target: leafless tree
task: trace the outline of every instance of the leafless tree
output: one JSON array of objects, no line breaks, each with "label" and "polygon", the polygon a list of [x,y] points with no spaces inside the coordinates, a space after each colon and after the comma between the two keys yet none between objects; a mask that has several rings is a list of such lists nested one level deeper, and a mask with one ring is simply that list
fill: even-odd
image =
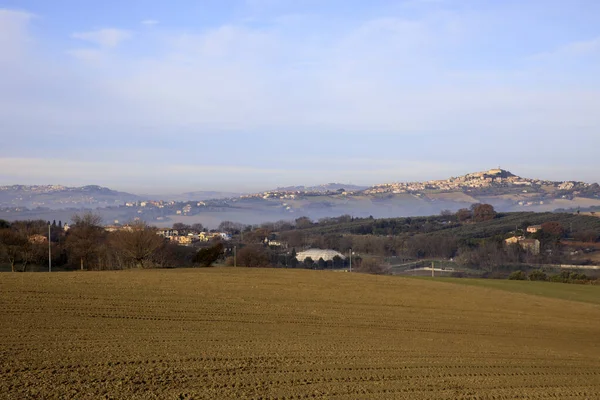
[{"label": "leafless tree", "polygon": [[73,223],[68,233],[66,239],[66,245],[72,260],[78,260],[80,263],[80,268],[83,270],[85,266],[89,264],[94,257],[98,255],[99,249],[105,237],[105,233],[102,225],[102,218],[90,212],[80,215],[75,215],[71,218]]},{"label": "leafless tree", "polygon": [[250,245],[241,249],[238,253],[238,257],[240,261],[241,265],[248,267],[266,267],[270,265],[270,258],[268,250],[261,245]]},{"label": "leafless tree", "polygon": [[111,243],[115,249],[123,255],[124,259],[132,263],[141,268],[147,267],[158,249],[160,249],[165,240],[158,235],[155,228],[150,227],[143,222],[138,222],[131,225],[132,230],[114,232],[111,236]]},{"label": "leafless tree", "polygon": [[368,257],[370,258],[365,258],[360,261],[360,265],[358,266],[357,271],[360,272],[374,274],[385,274],[389,272],[389,266],[385,264],[381,258],[375,257]]},{"label": "leafless tree", "polygon": [[11,271],[15,273],[15,267],[18,262],[22,263],[23,267],[23,271],[25,271],[27,263],[29,260],[29,251],[30,244],[26,235],[9,229],[2,229],[0,232],[0,256],[11,264]]}]

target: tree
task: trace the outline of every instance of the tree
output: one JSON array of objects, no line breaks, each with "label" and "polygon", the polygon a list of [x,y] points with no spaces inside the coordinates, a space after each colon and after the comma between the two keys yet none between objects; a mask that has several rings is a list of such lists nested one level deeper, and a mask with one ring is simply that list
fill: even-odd
[{"label": "tree", "polygon": [[338,255],[335,255],[332,260],[332,264],[333,268],[342,268],[344,263],[343,259]]},{"label": "tree", "polygon": [[306,268],[312,269],[314,265],[314,262],[312,258],[307,256],[303,262]]},{"label": "tree", "polygon": [[597,241],[600,236],[600,234],[597,232],[593,230],[585,230],[587,231],[578,232],[574,234],[574,237],[577,241],[586,242],[592,243]]},{"label": "tree", "polygon": [[549,221],[551,222],[546,222],[541,225],[541,229],[544,234],[547,234],[553,236],[557,239],[564,237],[565,231],[565,230],[562,225],[558,222],[554,221]]},{"label": "tree", "polygon": [[149,262],[151,261],[156,251],[160,248],[165,240],[156,233],[156,229],[148,226],[143,222],[138,222],[131,225],[131,230],[123,230],[115,232],[111,235],[111,240],[112,244],[123,256],[126,260],[133,263],[137,266],[141,268],[147,267]]},{"label": "tree", "polygon": [[244,242],[247,243],[263,243],[265,239],[269,237],[270,233],[270,231],[264,228],[258,228],[244,235]]},{"label": "tree", "polygon": [[223,221],[219,224],[218,229],[221,232],[226,232],[232,234],[238,234],[244,229],[244,225],[239,223],[237,223],[230,221]]},{"label": "tree", "polygon": [[224,253],[224,248],[223,243],[219,242],[212,246],[200,249],[196,254],[193,261],[200,264],[204,267],[209,267],[221,257]]},{"label": "tree", "polygon": [[463,209],[459,209],[456,213],[456,216],[459,222],[464,222],[471,218],[471,211],[465,208],[461,208]]},{"label": "tree", "polygon": [[476,222],[481,222],[491,220],[496,217],[496,213],[493,206],[489,204],[473,204],[471,208],[473,212],[473,220]]},{"label": "tree", "polygon": [[191,230],[197,232],[201,232],[205,229],[204,228],[203,224],[199,223],[195,223],[191,225]]},{"label": "tree", "polygon": [[372,257],[370,258],[366,258],[361,260],[359,266],[356,270],[359,272],[375,274],[384,274],[388,272],[389,267],[385,266],[383,262],[376,258]]},{"label": "tree", "polygon": [[261,245],[256,244],[243,247],[238,253],[238,257],[242,265],[249,267],[265,267],[269,266],[270,260],[270,256],[269,252],[265,247]]},{"label": "tree", "polygon": [[0,257],[7,260],[11,266],[11,271],[15,273],[15,265],[19,262],[23,264],[23,271],[25,271],[26,265],[28,260],[27,253],[29,250],[30,245],[27,236],[9,229],[0,229]]},{"label": "tree", "polygon": [[325,269],[327,265],[327,264],[323,258],[322,257],[318,260],[317,264],[319,269]]},{"label": "tree", "polygon": [[290,247],[299,247],[299,248],[303,246],[306,240],[306,238],[304,233],[299,231],[288,231],[286,232],[285,232],[280,235],[281,239],[287,243]]},{"label": "tree", "polygon": [[180,235],[182,233],[186,233],[193,228],[190,225],[178,222],[173,224],[172,229],[179,231]]},{"label": "tree", "polygon": [[307,217],[304,216],[304,217],[297,218],[295,221],[296,225],[296,228],[301,229],[308,228],[312,226],[313,224],[311,220]]},{"label": "tree", "polygon": [[74,215],[72,218],[73,223],[67,235],[65,243],[72,261],[79,260],[81,270],[83,270],[85,265],[89,264],[94,256],[98,254],[98,251],[105,237],[105,232],[101,225],[102,219],[101,217],[90,212],[80,215]]}]

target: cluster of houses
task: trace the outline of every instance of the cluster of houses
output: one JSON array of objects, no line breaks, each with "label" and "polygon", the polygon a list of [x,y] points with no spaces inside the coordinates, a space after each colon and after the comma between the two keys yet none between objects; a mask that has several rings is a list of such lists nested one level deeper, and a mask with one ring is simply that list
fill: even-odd
[{"label": "cluster of houses", "polygon": [[454,177],[443,180],[433,180],[422,182],[389,183],[377,185],[365,191],[367,194],[384,193],[402,193],[429,190],[454,191],[461,190],[465,188],[483,188],[495,185],[514,185],[531,186],[535,181],[526,179],[514,175],[507,171],[500,169],[492,169],[487,171],[468,174],[460,177]]},{"label": "cluster of houses", "polygon": [[[505,239],[505,245],[517,244],[526,251],[534,255],[538,255],[540,252],[540,241],[537,239],[527,238],[523,235],[517,236],[516,235],[509,238]],[[527,227],[526,232],[530,234],[536,233],[542,229],[542,225],[533,225]]]},{"label": "cluster of houses", "polygon": [[222,232],[198,232],[200,233],[192,232],[185,234],[181,233],[177,230],[170,228],[162,228],[157,230],[157,234],[165,238],[177,243],[181,245],[191,245],[197,242],[208,242],[216,239],[228,241],[232,238],[228,233]]}]

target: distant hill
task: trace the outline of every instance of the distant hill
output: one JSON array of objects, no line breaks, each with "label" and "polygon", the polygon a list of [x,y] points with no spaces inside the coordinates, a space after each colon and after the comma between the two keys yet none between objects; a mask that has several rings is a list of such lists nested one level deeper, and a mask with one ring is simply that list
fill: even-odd
[{"label": "distant hill", "polygon": [[112,190],[108,188],[95,185],[90,185],[79,187],[70,187],[59,185],[13,185],[9,186],[0,186],[0,207],[16,207],[61,209],[74,207],[79,208],[83,207],[92,208],[119,205],[129,201],[135,201],[139,200],[139,196],[129,193]]},{"label": "distant hill", "polygon": [[297,186],[279,187],[273,191],[313,191],[320,192],[337,191],[341,189],[345,189],[347,191],[359,191],[364,190],[368,188],[368,186],[361,186],[349,184],[335,183],[330,183],[321,185],[313,186]]},{"label": "distant hill", "polygon": [[[167,226],[175,222],[195,223],[200,222],[210,227],[216,227],[221,221],[233,221],[248,224],[258,224],[266,221],[292,220],[305,215],[314,220],[347,214],[356,217],[369,217],[380,218],[431,215],[439,214],[443,210],[455,211],[475,203],[490,203],[500,212],[522,211],[537,212],[549,212],[557,210],[584,211],[593,211],[600,208],[600,186],[596,183],[587,183],[579,181],[553,181],[520,177],[504,169],[492,169],[440,180],[383,183],[368,187],[335,183],[307,187],[303,186],[282,187],[269,191],[250,194],[210,191],[199,191],[161,198],[135,195],[97,186],[87,186],[75,188],[60,186],[29,186],[17,185],[0,187],[0,219],[54,219],[51,214],[37,212],[39,207],[52,209],[81,208],[99,208],[96,212],[105,216],[107,220],[127,220],[138,218],[156,225]],[[122,206],[117,209],[103,210],[109,206]],[[18,210],[14,207],[26,207],[30,210]]]},{"label": "distant hill", "polygon": [[150,196],[151,198],[159,200],[170,200],[183,202],[192,201],[198,201],[216,199],[220,199],[238,197],[244,194],[243,193],[237,192],[211,191],[195,191],[193,192],[188,192],[180,194],[172,195],[158,195]]}]

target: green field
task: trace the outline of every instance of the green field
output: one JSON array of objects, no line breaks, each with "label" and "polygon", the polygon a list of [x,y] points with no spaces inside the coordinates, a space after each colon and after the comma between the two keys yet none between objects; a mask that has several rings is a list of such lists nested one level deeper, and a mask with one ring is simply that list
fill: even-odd
[{"label": "green field", "polygon": [[[419,279],[322,271],[231,268],[45,273],[0,273],[0,399],[379,399],[600,399],[600,306],[594,302],[577,302],[483,287],[479,281],[469,285]],[[578,285],[565,285],[556,291],[580,290]],[[497,281],[509,287],[530,282]]]},{"label": "green field", "polygon": [[[591,303],[600,305],[600,285],[592,285],[570,284],[550,282],[527,281],[492,279],[481,279],[451,278],[442,277],[438,278],[433,278],[435,281],[466,285],[495,289],[506,291],[554,298],[575,301]],[[421,278],[424,279],[432,279],[432,278]]]}]

